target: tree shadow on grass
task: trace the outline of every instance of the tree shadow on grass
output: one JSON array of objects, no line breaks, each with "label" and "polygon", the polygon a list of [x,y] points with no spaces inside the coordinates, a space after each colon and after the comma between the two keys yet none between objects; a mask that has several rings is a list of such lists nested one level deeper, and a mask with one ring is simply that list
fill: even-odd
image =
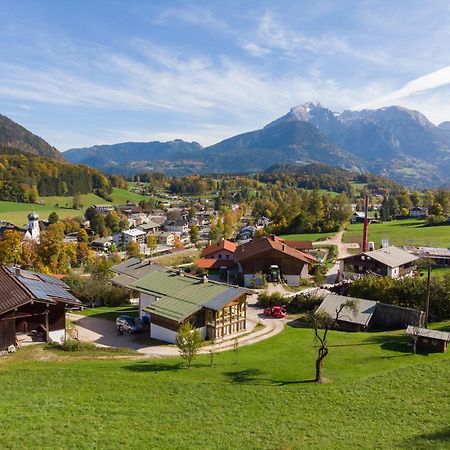
[{"label": "tree shadow on grass", "polygon": [[408,448],[424,449],[433,448],[450,448],[450,428],[446,428],[435,432],[423,434],[418,436],[414,436],[407,439],[405,443],[405,447]]},{"label": "tree shadow on grass", "polygon": [[184,366],[181,362],[174,364],[168,364],[164,363],[154,362],[140,361],[142,362],[137,362],[129,365],[123,366],[123,369],[128,370],[134,372],[159,372],[176,371],[184,368]]},{"label": "tree shadow on grass", "polygon": [[280,386],[296,384],[300,384],[316,382],[313,380],[286,381],[272,379],[262,376],[266,373],[258,369],[243,369],[245,370],[226,372],[224,373],[229,379],[232,383],[239,384],[267,385]]}]

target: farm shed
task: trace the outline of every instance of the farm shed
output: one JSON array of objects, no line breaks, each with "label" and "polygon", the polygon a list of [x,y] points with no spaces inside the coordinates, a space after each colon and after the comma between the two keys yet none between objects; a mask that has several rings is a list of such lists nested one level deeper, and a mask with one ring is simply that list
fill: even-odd
[{"label": "farm shed", "polygon": [[445,352],[447,349],[448,343],[450,340],[450,332],[444,332],[436,330],[432,330],[424,328],[421,328],[409,325],[406,330],[406,334],[410,335],[413,339],[417,339],[417,344],[416,342],[417,349],[422,350],[428,352]]},{"label": "farm shed", "polygon": [[68,292],[68,288],[66,284],[56,278],[46,275],[16,268],[2,266],[0,270],[0,351],[17,345],[18,335],[25,336],[29,334],[40,335],[45,342],[61,342],[65,337],[65,309],[66,305],[78,306],[82,303]]}]

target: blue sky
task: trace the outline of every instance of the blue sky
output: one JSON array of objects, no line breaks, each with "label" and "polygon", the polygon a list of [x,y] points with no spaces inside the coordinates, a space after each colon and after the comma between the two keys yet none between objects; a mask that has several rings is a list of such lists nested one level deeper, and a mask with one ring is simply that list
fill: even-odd
[{"label": "blue sky", "polygon": [[420,110],[436,124],[450,119],[450,3],[446,0],[273,1],[255,0],[226,1],[102,0],[0,0],[0,113],[7,115],[62,150],[74,147],[127,141],[168,140],[180,138],[208,145],[238,133],[259,128],[285,113],[294,105],[316,100],[338,112],[348,108],[370,108],[393,104]]}]

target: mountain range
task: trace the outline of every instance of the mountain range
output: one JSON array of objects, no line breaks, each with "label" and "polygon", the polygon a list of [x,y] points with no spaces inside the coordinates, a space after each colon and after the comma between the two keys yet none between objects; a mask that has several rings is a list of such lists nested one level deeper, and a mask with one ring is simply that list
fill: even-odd
[{"label": "mountain range", "polygon": [[192,173],[237,172],[245,173],[264,170],[274,164],[283,163],[305,163],[318,162],[348,169],[371,172],[391,178],[401,183],[418,187],[439,186],[447,183],[450,170],[450,121],[436,126],[419,112],[396,106],[371,110],[335,112],[316,103],[310,102],[293,108],[285,115],[268,124],[261,129],[231,137],[211,146],[204,148],[195,142],[190,143],[178,140],[168,142],[126,143],[68,150],[64,155],[70,161],[92,165],[106,171],[127,174],[150,170],[161,171],[174,175],[180,175]]},{"label": "mountain range", "polygon": [[[288,113],[260,129],[231,137],[208,147],[202,147],[198,142],[186,142],[179,139],[168,142],[133,142],[72,149],[63,153],[64,157],[71,162],[92,166],[105,172],[126,175],[149,171],[165,172],[170,175],[184,175],[196,173],[246,173],[266,170],[274,164],[311,163],[323,163],[360,172],[366,171],[387,177],[407,185],[417,187],[448,186],[450,169],[450,121],[435,125],[419,112],[396,106],[371,110],[334,112],[318,103],[309,103],[292,108]],[[6,117],[0,115],[0,145],[55,159],[63,159],[62,154],[49,144]]]}]

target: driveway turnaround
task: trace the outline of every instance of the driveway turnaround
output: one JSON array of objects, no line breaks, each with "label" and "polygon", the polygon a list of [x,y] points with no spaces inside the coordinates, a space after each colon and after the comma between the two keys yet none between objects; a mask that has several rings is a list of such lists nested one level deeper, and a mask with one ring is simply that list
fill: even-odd
[{"label": "driveway turnaround", "polygon": [[[179,352],[175,345],[165,344],[159,341],[151,340],[145,333],[137,334],[124,333],[124,335],[119,336],[114,322],[109,320],[92,316],[84,316],[76,314],[67,314],[68,318],[73,322],[78,333],[78,337],[81,341],[94,343],[100,346],[109,347],[124,347],[133,349],[142,355],[155,357],[178,356]],[[263,309],[256,306],[256,295],[249,297],[247,313],[247,330],[241,333],[228,336],[224,339],[215,343],[215,352],[223,351],[233,349],[237,342],[239,346],[249,345],[264,340],[277,334],[284,328],[285,323],[285,319],[274,319],[263,314]],[[208,353],[210,346],[202,347],[201,353]],[[257,326],[258,322],[264,326]]]}]

